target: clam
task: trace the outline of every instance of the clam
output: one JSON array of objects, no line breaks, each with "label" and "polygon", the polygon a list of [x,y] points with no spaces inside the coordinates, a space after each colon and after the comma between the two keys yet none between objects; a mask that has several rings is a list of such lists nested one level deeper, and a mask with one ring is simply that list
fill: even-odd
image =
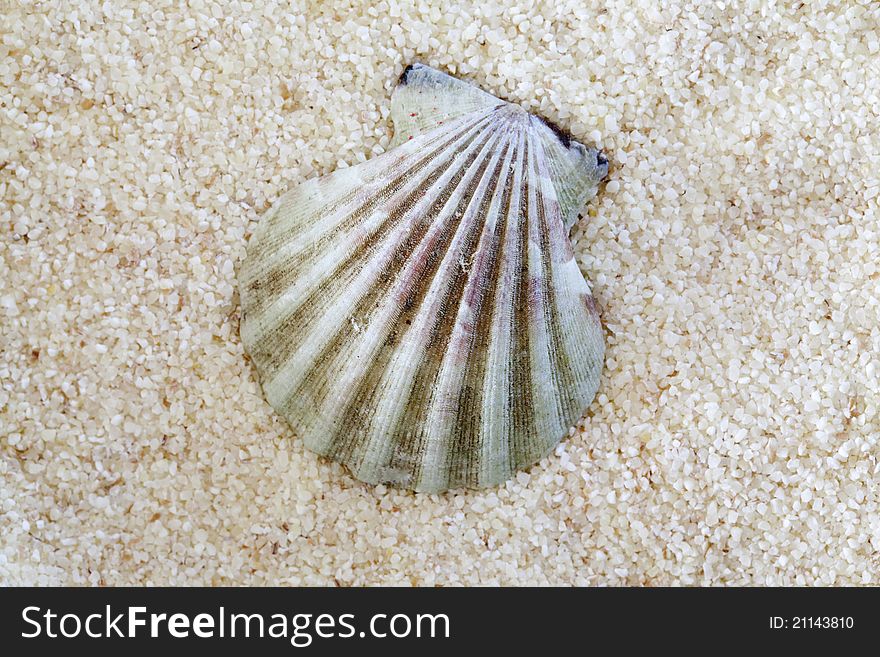
[{"label": "clam", "polygon": [[567,233],[609,169],[605,158],[538,116],[431,67],[415,65],[406,68],[392,96],[393,148],[367,162],[301,183],[283,196],[265,213],[251,239],[239,275],[242,310],[241,337],[257,369],[266,399],[313,451],[345,464],[359,480],[425,491],[494,486],[547,455],[584,413],[596,393],[604,355],[603,333],[591,290],[576,263]]}]

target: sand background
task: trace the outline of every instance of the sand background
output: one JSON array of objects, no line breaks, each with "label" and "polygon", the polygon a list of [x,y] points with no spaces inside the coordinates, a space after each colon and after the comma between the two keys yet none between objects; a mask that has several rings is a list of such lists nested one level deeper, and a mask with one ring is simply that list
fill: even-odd
[{"label": "sand background", "polygon": [[[0,2],[0,582],[7,584],[878,584],[878,430],[880,426],[880,232],[877,225],[880,160],[880,9],[875,2],[479,2],[71,2]],[[583,141],[602,145],[613,165],[610,180],[573,230],[579,262],[598,299],[607,336],[607,363],[598,395],[577,431],[552,456],[498,489],[427,496],[362,485],[337,466],[311,455],[264,401],[240,343],[235,271],[262,210],[293,183],[382,153],[390,140],[389,94],[404,65],[417,60],[454,72],[557,122]]]}]

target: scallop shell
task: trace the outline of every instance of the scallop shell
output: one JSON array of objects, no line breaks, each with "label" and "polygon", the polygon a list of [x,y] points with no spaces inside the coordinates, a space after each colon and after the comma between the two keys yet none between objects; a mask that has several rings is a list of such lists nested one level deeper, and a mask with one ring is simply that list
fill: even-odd
[{"label": "scallop shell", "polygon": [[601,325],[590,289],[574,259],[567,232],[608,171],[605,159],[537,116],[430,67],[415,64],[405,70],[393,95],[394,148],[368,161],[303,183],[279,199],[258,224],[239,274],[242,309],[241,336],[260,376],[266,398],[314,451],[345,464],[359,480],[433,492],[459,487],[493,487],[548,454],[586,410],[596,392],[605,353]]}]

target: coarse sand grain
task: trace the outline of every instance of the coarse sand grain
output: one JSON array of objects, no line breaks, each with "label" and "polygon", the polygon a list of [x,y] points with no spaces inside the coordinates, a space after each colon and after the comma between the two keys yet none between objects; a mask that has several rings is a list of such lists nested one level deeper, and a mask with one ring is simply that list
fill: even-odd
[{"label": "coarse sand grain", "polygon": [[[880,4],[863,0],[837,2],[590,0],[480,3],[232,0],[68,1],[3,1],[0,16],[0,580],[4,584],[652,584],[880,584],[878,431],[880,427],[880,85]],[[401,70],[414,60],[440,67],[548,117],[585,142],[602,145],[612,164],[611,178],[574,228],[575,250],[601,306],[608,356],[598,396],[578,428],[550,457],[497,489],[430,496],[359,484],[343,468],[310,454],[265,402],[239,339],[236,269],[261,212],[291,184],[383,153],[390,141],[389,95]]]}]

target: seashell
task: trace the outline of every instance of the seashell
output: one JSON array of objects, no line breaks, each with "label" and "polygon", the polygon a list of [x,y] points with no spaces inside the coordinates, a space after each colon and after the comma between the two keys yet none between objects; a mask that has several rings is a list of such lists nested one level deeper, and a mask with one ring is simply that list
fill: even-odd
[{"label": "seashell", "polygon": [[239,274],[243,342],[257,369],[266,398],[315,452],[344,463],[359,480],[433,492],[454,488],[495,486],[549,453],[586,410],[597,390],[604,352],[602,328],[590,289],[575,261],[567,232],[608,171],[607,160],[544,120],[460,80],[423,65],[407,67],[392,96],[393,148],[369,161],[303,183],[280,198],[258,224]]}]

